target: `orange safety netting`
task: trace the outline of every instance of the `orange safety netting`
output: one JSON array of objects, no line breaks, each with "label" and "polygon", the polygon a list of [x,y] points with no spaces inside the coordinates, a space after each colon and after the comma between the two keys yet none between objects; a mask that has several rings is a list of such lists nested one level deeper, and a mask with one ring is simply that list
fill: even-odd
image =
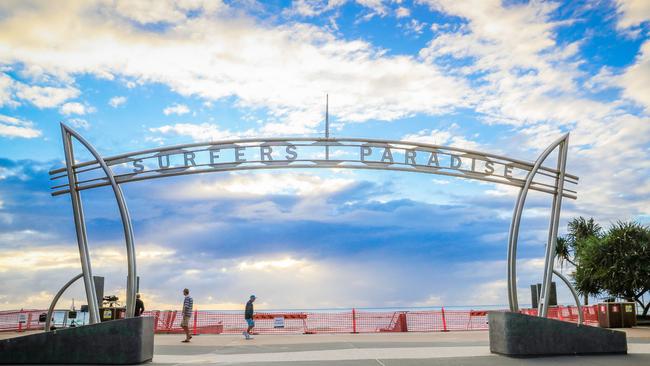
[{"label": "orange safety netting", "polygon": [[[263,334],[295,334],[340,333],[405,332],[423,332],[484,330],[488,329],[487,310],[447,310],[443,308],[438,310],[404,311],[362,311],[354,309],[347,311],[323,312],[256,312],[254,333]],[[195,334],[238,334],[246,329],[247,325],[242,313],[206,310],[202,311],[194,311],[189,323],[191,331]],[[42,329],[44,325],[38,321],[39,315],[46,311],[40,310],[22,310],[18,311],[0,311],[0,331],[21,331]],[[155,333],[182,333],[180,311],[153,311],[145,311],[144,316],[152,316],[155,320]],[[578,321],[578,309],[574,306],[558,306],[549,308],[549,317],[574,323]],[[598,326],[598,317],[596,305],[582,307],[585,324]],[[537,309],[523,309],[519,312],[530,315],[537,315]]]}]

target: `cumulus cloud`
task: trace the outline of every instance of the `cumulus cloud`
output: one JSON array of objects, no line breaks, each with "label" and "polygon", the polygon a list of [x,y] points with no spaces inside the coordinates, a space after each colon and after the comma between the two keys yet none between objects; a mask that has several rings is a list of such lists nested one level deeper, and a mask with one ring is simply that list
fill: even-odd
[{"label": "cumulus cloud", "polygon": [[81,103],[75,102],[70,102],[62,105],[59,110],[60,113],[67,116],[73,114],[80,115],[84,115],[88,113],[93,113],[95,110],[95,108]]},{"label": "cumulus cloud", "polygon": [[13,91],[12,91],[14,84],[14,80],[10,77],[4,73],[0,73],[0,107],[7,105],[8,106],[17,106],[18,102],[13,99]]},{"label": "cumulus cloud", "polygon": [[190,112],[190,109],[185,105],[176,103],[172,105],[167,107],[162,112],[166,115],[175,114],[180,116],[186,114]]},{"label": "cumulus cloud", "polygon": [[328,179],[306,174],[288,173],[279,174],[259,173],[253,178],[248,175],[236,174],[230,175],[228,179],[215,181],[198,181],[182,187],[174,199],[202,199],[224,197],[243,197],[277,195],[322,197],[336,193],[349,188],[354,184],[354,180],[347,178],[332,178]]},{"label": "cumulus cloud", "polygon": [[39,86],[29,86],[21,84],[17,87],[16,96],[20,98],[28,101],[39,108],[53,108],[60,105],[69,99],[75,98],[80,94],[79,90],[73,87],[61,87]]},{"label": "cumulus cloud", "polygon": [[34,125],[31,121],[23,120],[13,117],[1,114],[0,115],[0,136],[4,137],[13,138],[28,138],[26,139],[35,138],[41,136],[42,132],[34,127]]},{"label": "cumulus cloud", "polygon": [[111,107],[116,108],[120,106],[125,104],[127,100],[127,98],[123,96],[115,96],[110,99],[108,103]]},{"label": "cumulus cloud", "polygon": [[635,101],[645,109],[646,113],[650,113],[650,41],[646,41],[642,46],[640,51],[636,58],[634,64],[627,68],[621,76],[616,81],[617,84],[623,88],[625,96]]},{"label": "cumulus cloud", "polygon": [[80,118],[71,118],[66,120],[67,123],[73,127],[78,129],[80,128],[86,130],[90,129],[90,124],[87,120]]},{"label": "cumulus cloud", "polygon": [[450,146],[472,150],[481,150],[481,145],[457,133],[460,127],[457,123],[452,123],[448,129],[428,129],[422,130],[414,134],[407,134],[402,137],[402,141],[407,141],[418,142],[436,145]]},{"label": "cumulus cloud", "polygon": [[150,128],[149,131],[166,135],[186,136],[191,138],[196,142],[214,141],[247,137],[252,137],[258,135],[255,130],[239,131],[223,130],[217,124],[203,123],[199,124],[191,123],[179,123],[172,125],[164,125],[160,127]]},{"label": "cumulus cloud", "polygon": [[[50,74],[63,78],[88,73],[104,78],[120,76],[141,82],[160,82],[184,96],[195,96],[208,100],[235,97],[241,107],[254,109],[266,107],[269,111],[268,131],[278,133],[312,133],[322,120],[322,96],[326,90],[332,95],[330,112],[341,122],[360,122],[374,119],[391,120],[419,113],[438,114],[465,105],[472,94],[465,82],[452,76],[447,76],[435,65],[425,64],[410,56],[386,56],[385,51],[360,40],[346,40],[315,26],[297,23],[275,26],[255,24],[254,20],[226,9],[211,15],[204,13],[182,19],[171,16],[159,16],[169,23],[161,32],[147,31],[123,19],[125,12],[112,3],[71,2],[61,6],[43,2],[30,7],[4,7],[5,16],[0,23],[0,41],[10,52],[0,52],[0,60],[10,63],[21,63],[28,67],[35,64]],[[383,11],[384,5],[379,2],[362,1],[364,5],[376,12]],[[67,97],[79,95],[72,89],[64,89]],[[40,106],[59,104],[52,102],[38,101]],[[45,47],[41,34],[50,34]],[[28,26],[31,32],[16,32]],[[149,21],[133,14],[136,20]],[[63,102],[63,96],[55,102]]]},{"label": "cumulus cloud", "polygon": [[401,18],[410,16],[410,9],[401,6],[396,9],[395,14],[397,18]]},{"label": "cumulus cloud", "polygon": [[616,0],[617,10],[619,17],[617,24],[617,27],[623,29],[637,26],[644,22],[650,21],[650,2],[643,0]]},{"label": "cumulus cloud", "polygon": [[354,3],[370,11],[363,16],[365,17],[372,17],[376,15],[384,16],[388,13],[387,0],[358,0],[354,1],[344,0],[297,0],[292,2],[291,8],[286,11],[286,14],[291,15],[298,15],[304,17],[314,17],[339,8],[347,3]]},{"label": "cumulus cloud", "polygon": [[[555,32],[567,23],[553,20],[552,14],[559,4],[537,2],[503,5],[501,1],[475,1],[468,5],[449,0],[426,0],[432,10],[460,17],[467,23],[454,28],[439,28],[437,34],[419,54],[430,62],[446,66],[451,73],[457,73],[477,80],[475,90],[477,102],[473,109],[482,114],[486,124],[510,126],[519,138],[515,141],[501,145],[501,149],[533,160],[535,155],[564,132],[571,132],[569,163],[569,170],[580,176],[578,210],[588,215],[607,217],[621,213],[613,208],[621,203],[620,191],[632,192],[645,185],[646,178],[634,173],[644,170],[646,163],[641,159],[629,159],[645,150],[650,142],[647,114],[635,115],[624,98],[601,100],[585,92],[592,86],[605,81],[609,85],[624,86],[623,96],[644,106],[648,104],[645,79],[647,48],[645,44],[635,63],[618,80],[616,76],[601,74],[591,81],[580,68],[579,43],[559,43]],[[626,200],[625,208],[636,214],[647,213],[648,196],[643,194],[635,197],[641,204]],[[595,168],[603,163],[595,157],[606,159],[611,167],[626,166],[627,180],[607,169]],[[449,63],[449,57],[467,64],[459,69]],[[592,201],[603,205],[599,209]],[[636,131],[636,136],[631,138],[632,131]],[[621,136],[630,136],[627,141]]]}]

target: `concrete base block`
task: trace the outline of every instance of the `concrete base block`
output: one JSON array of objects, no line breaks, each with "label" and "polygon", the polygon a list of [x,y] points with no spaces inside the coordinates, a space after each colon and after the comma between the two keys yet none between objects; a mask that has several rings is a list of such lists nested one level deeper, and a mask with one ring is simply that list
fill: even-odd
[{"label": "concrete base block", "polygon": [[154,334],[154,317],[136,317],[105,322],[96,324],[64,329],[12,338],[0,341],[0,364],[137,364],[149,361],[153,358]]},{"label": "concrete base block", "polygon": [[624,332],[583,325],[579,326],[573,323],[510,312],[488,312],[490,352],[515,357],[533,357],[557,355],[596,354],[627,354],[627,340]]}]

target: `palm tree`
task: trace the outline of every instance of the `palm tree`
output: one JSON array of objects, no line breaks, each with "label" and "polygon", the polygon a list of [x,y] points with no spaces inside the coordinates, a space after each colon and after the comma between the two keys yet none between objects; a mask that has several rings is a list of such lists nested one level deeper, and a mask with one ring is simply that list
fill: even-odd
[{"label": "palm tree", "polygon": [[[568,232],[565,238],[558,238],[556,249],[556,254],[558,262],[562,267],[565,262],[571,263],[575,268],[579,267],[581,250],[583,246],[590,238],[602,238],[602,227],[592,218],[587,219],[581,216],[571,220],[568,224]],[[588,305],[588,293],[581,293],[584,297],[584,304]]]},{"label": "palm tree", "polygon": [[570,262],[568,263],[572,264],[575,268],[576,264],[573,260],[573,254],[567,239],[564,237],[557,237],[556,248],[556,255],[557,261],[561,268],[562,268],[565,262]]}]

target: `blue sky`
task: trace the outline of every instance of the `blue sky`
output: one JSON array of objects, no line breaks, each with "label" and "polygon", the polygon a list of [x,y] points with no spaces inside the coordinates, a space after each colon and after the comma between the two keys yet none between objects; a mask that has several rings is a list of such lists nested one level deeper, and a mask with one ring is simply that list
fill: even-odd
[{"label": "blue sky", "polygon": [[[323,135],[325,94],[329,93],[332,136],[416,141],[469,148],[532,161],[553,140],[570,131],[569,171],[580,176],[579,200],[564,202],[561,226],[577,215],[593,216],[604,226],[621,218],[650,223],[650,4],[642,0],[585,2],[417,0],[413,1],[335,0],[282,2],[228,1],[5,1],[0,4],[0,283],[0,308],[45,307],[58,288],[80,270],[69,197],[50,197],[48,171],[63,160],[59,121],[74,127],[105,156],[158,146],[232,138]],[[126,184],[124,188],[134,222],[141,291],[151,308],[176,308],[183,286],[192,289],[198,309],[236,309],[251,292],[257,295],[263,308],[375,307],[506,304],[505,264],[507,232],[517,191],[506,187],[437,176],[375,171],[283,170],[198,175]],[[95,274],[107,276],[107,293],[124,293],[125,253],[117,211],[109,188],[83,192]],[[528,284],[540,281],[550,203],[549,196],[532,192],[523,221],[519,257],[520,302],[529,303]],[[83,298],[79,284],[65,298]],[[568,292],[560,290],[561,301],[569,302]],[[80,160],[89,157],[78,148]]]}]

